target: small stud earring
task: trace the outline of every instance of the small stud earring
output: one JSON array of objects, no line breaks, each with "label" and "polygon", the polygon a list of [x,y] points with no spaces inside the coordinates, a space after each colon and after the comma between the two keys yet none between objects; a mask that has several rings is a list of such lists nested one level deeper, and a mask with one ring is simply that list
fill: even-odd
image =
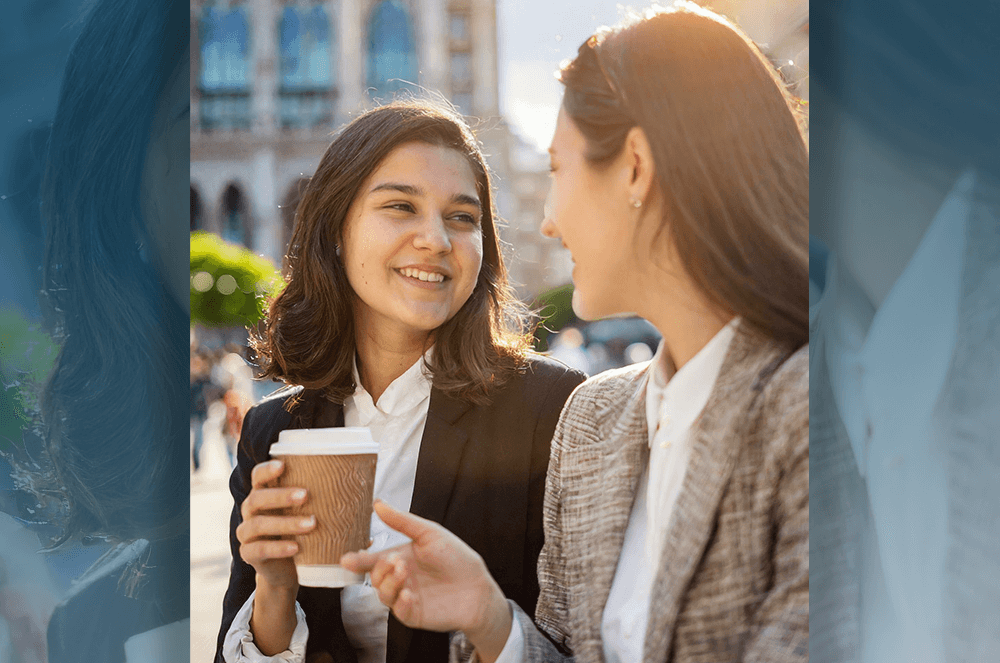
[{"label": "small stud earring", "polygon": [[637,209],[641,208],[642,204],[641,200],[637,198],[632,198],[634,199],[631,199],[630,203],[633,208]]}]

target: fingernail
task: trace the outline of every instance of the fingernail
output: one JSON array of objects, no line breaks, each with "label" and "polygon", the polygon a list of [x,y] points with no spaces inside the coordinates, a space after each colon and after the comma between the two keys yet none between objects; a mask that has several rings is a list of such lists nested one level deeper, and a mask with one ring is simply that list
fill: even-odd
[{"label": "fingernail", "polygon": [[293,554],[298,551],[297,550],[297,544],[293,543],[290,543],[285,546],[285,550],[287,554]]},{"label": "fingernail", "polygon": [[299,489],[292,493],[292,499],[295,501],[303,501],[306,496],[306,489]]},{"label": "fingernail", "polygon": [[310,517],[304,518],[300,520],[300,527],[309,527],[315,524],[315,516],[311,515]]},{"label": "fingernail", "polygon": [[280,460],[272,460],[270,463],[271,468],[277,470],[275,469],[279,469],[283,466],[283,462]]}]

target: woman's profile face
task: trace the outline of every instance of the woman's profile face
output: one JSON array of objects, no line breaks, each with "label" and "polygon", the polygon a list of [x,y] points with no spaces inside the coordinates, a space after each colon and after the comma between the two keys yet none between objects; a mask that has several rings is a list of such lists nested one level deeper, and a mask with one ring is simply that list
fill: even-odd
[{"label": "woman's profile face", "polygon": [[452,318],[469,299],[477,283],[483,255],[481,203],[477,192],[476,179],[466,157],[452,149],[412,141],[395,148],[364,183],[349,210],[342,234],[340,258],[357,299],[355,314],[359,330],[384,334],[400,334],[423,342],[429,334]]},{"label": "woman's profile face", "polygon": [[633,244],[633,220],[628,195],[628,170],[617,158],[607,167],[595,168],[585,160],[586,140],[564,110],[560,109],[553,141],[549,150],[551,163],[551,186],[541,233],[547,236],[560,239],[573,257],[573,309],[581,319],[591,320],[629,311],[624,297],[631,290],[623,285],[623,278],[634,270],[635,261],[630,248]]}]

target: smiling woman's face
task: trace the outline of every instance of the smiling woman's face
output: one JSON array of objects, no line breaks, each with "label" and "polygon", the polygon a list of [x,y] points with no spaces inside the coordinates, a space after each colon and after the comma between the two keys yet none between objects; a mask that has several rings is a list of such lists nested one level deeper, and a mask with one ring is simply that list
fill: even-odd
[{"label": "smiling woman's face", "polygon": [[474,174],[465,156],[452,149],[412,141],[394,149],[365,182],[350,208],[343,230],[341,254],[347,277],[357,297],[355,316],[358,329],[369,333],[397,333],[420,341],[453,317],[469,299],[477,283],[483,255],[481,209]]},{"label": "smiling woman's face", "polygon": [[559,239],[571,253],[574,263],[573,274],[573,309],[581,319],[591,320],[632,310],[626,298],[632,289],[623,286],[636,269],[636,257],[633,247],[633,219],[629,216],[628,169],[622,166],[622,158],[616,157],[610,165],[597,169],[586,161],[586,140],[564,110],[560,109],[555,132],[550,149],[552,181],[541,231],[546,236]]}]

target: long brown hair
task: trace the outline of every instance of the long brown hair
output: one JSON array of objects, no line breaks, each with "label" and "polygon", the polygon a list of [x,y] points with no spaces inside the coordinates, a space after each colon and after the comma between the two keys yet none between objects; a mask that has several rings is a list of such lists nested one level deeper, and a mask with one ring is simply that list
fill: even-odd
[{"label": "long brown hair", "polygon": [[560,78],[566,88],[562,106],[587,140],[587,161],[598,167],[620,154],[630,128],[640,127],[649,141],[666,212],[656,235],[666,232],[686,271],[703,295],[719,309],[741,317],[751,331],[796,348],[808,342],[808,152],[792,99],[776,71],[749,38],[723,18],[687,2],[665,10],[652,11],[594,35],[580,47],[577,57],[562,68]]},{"label": "long brown hair", "polygon": [[510,289],[496,228],[489,170],[477,141],[465,122],[451,109],[426,100],[397,101],[362,114],[345,127],[331,143],[306,188],[295,214],[295,224],[285,262],[287,286],[271,303],[263,330],[250,333],[264,376],[322,391],[333,402],[341,402],[355,391],[352,367],[355,350],[355,335],[352,304],[356,295],[336,254],[349,208],[368,178],[397,146],[416,141],[456,150],[465,157],[473,172],[482,208],[483,260],[475,290],[457,314],[435,331],[435,351],[428,365],[436,388],[455,397],[474,402],[485,402],[491,388],[503,383],[522,365],[531,342],[528,311]]}]

